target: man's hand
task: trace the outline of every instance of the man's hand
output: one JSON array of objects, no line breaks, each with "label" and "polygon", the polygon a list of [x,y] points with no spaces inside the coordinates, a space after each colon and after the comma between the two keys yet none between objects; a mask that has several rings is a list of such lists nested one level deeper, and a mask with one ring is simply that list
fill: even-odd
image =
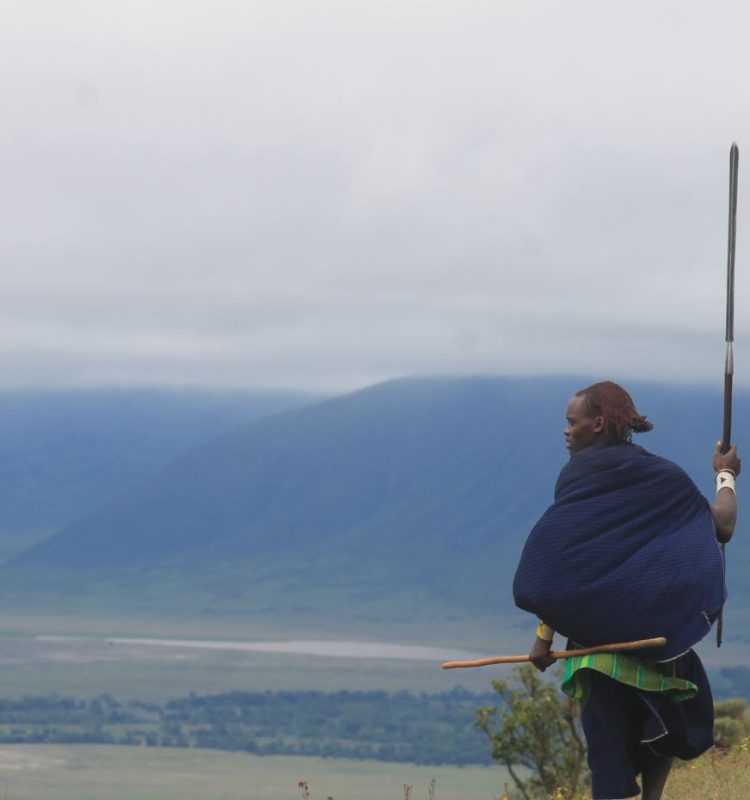
[{"label": "man's hand", "polygon": [[537,637],[534,642],[530,651],[529,656],[531,662],[539,671],[544,671],[556,661],[550,654],[551,646],[551,642],[541,639]]},{"label": "man's hand", "polygon": [[[716,534],[719,542],[726,543],[731,540],[736,526],[737,514],[737,501],[735,492],[723,487],[717,494],[716,501],[712,504],[711,508],[716,525]],[[713,468],[717,473],[723,469],[731,470],[736,476],[740,474],[741,464],[736,448],[733,444],[725,454],[720,453],[722,442],[718,442],[712,460]]]},{"label": "man's hand", "polygon": [[721,453],[722,442],[718,442],[713,455],[712,462],[714,471],[718,473],[721,469],[729,469],[737,476],[740,474],[741,462],[737,455],[737,450],[735,445],[731,445],[725,454]]}]

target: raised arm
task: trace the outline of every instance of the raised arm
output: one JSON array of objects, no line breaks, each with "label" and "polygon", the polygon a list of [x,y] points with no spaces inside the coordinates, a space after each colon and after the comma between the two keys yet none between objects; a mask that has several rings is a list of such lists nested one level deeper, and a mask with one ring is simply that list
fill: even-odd
[{"label": "raised arm", "polygon": [[717,494],[715,503],[711,507],[715,522],[718,540],[723,543],[727,542],[732,538],[735,528],[737,516],[737,504],[734,480],[740,473],[741,463],[737,455],[736,446],[732,445],[725,454],[721,454],[721,442],[718,442],[712,460],[714,470],[717,474]]}]

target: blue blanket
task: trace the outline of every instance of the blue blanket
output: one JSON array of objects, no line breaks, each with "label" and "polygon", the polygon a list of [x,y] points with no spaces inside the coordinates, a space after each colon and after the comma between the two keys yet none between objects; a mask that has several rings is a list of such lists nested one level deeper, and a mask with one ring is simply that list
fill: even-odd
[{"label": "blue blanket", "polygon": [[562,470],[555,488],[554,502],[533,528],[525,545],[513,584],[516,605],[535,614],[552,627],[583,646],[663,636],[668,637],[667,647],[643,652],[646,657],[666,661],[686,651],[707,634],[726,597],[723,556],[716,539],[713,519],[709,504],[686,473],[676,465],[633,444],[625,443],[609,446],[595,446],[576,453]]}]

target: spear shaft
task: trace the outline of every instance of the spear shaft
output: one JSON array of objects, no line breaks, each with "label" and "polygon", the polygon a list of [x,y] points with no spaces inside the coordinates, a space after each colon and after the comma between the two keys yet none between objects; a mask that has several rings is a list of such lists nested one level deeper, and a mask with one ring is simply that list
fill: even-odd
[{"label": "spear shaft", "polygon": [[738,165],[739,153],[737,144],[733,143],[730,150],[729,212],[728,233],[727,272],[726,327],[725,381],[722,452],[726,453],[730,447],[731,439],[733,362],[734,320],[734,298],[736,231],[737,198],[738,188]]},{"label": "spear shaft", "polygon": [[[726,453],[729,449],[731,442],[732,410],[733,372],[734,312],[734,298],[737,200],[738,188],[738,165],[739,153],[737,144],[733,143],[730,149],[729,210],[728,233],[727,270],[726,325],[725,339],[726,343],[724,385],[723,429],[722,436],[721,452]],[[717,647],[721,647],[723,630],[723,609],[717,617]],[[725,547],[723,542],[721,546],[723,556]]]}]

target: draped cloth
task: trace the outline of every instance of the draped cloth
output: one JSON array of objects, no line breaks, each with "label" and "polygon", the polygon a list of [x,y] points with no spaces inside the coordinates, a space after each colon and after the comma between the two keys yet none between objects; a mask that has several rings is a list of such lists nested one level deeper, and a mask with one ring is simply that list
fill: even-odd
[{"label": "draped cloth", "polygon": [[723,556],[717,542],[711,507],[682,468],[635,445],[625,442],[613,445],[594,445],[575,454],[561,471],[555,488],[554,501],[530,532],[512,585],[517,606],[538,616],[556,630],[584,646],[665,636],[668,644],[663,648],[642,651],[644,657],[665,661],[684,653],[707,634],[726,597]]},{"label": "draped cloth", "polygon": [[677,757],[686,760],[694,758],[713,746],[713,702],[709,684],[699,659],[692,651],[659,667],[699,689],[694,697],[676,703],[673,695],[633,687],[594,669],[581,669],[589,685],[589,697],[580,714],[587,742],[587,756],[592,775],[592,794],[594,798],[632,798],[641,792],[635,777],[657,759]]}]

